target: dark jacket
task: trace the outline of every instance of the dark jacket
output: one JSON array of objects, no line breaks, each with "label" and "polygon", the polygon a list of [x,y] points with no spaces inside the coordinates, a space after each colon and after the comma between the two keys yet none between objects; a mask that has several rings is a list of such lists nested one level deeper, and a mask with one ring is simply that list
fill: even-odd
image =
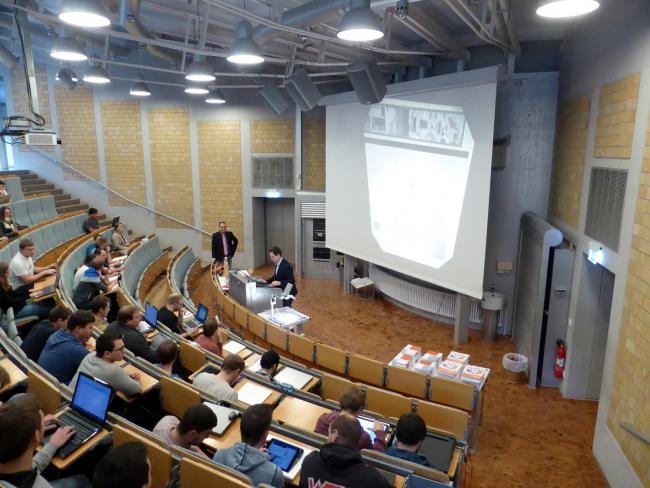
[{"label": "dark jacket", "polygon": [[416,453],[393,446],[385,451],[386,454],[400,459],[414,463],[427,467],[437,469],[429,461],[426,457],[418,453]]},{"label": "dark jacket", "polygon": [[90,234],[91,233],[95,230],[99,229],[99,220],[88,217],[84,222],[83,225],[83,229],[86,234]]},{"label": "dark jacket", "polygon": [[106,330],[107,332],[120,334],[123,338],[125,347],[133,353],[133,354],[146,360],[153,364],[160,363],[157,352],[150,347],[144,335],[135,329],[115,321],[110,324]]},{"label": "dark jacket", "polygon": [[178,316],[171,311],[166,307],[161,307],[158,312],[157,320],[162,323],[166,326],[173,332],[179,334],[183,332],[181,325],[182,316],[180,313]]},{"label": "dark jacket", "polygon": [[7,290],[2,286],[0,286],[0,307],[5,314],[9,307],[13,308],[14,315],[18,314],[25,306],[27,298],[29,297],[28,290],[34,285],[28,285],[29,288],[25,287],[22,291],[20,290],[16,291],[11,289]]},{"label": "dark jacket", "polygon": [[49,337],[44,348],[39,357],[38,364],[55,377],[62,383],[68,385],[74,376],[81,362],[89,352],[83,344],[74,336],[65,329],[60,329]]},{"label": "dark jacket", "polygon": [[[363,428],[359,441],[358,450],[367,449],[383,452],[386,449],[384,436],[376,436],[374,444],[370,436]],[[337,418],[340,413],[339,411],[333,411],[329,413],[321,415],[318,419],[314,432],[327,436],[329,433],[329,425]]]},{"label": "dark jacket", "polygon": [[44,348],[49,337],[57,331],[48,320],[42,320],[35,325],[28,334],[20,346],[30,360],[36,361],[37,363],[41,353]]},{"label": "dark jacket", "polygon": [[101,279],[98,271],[92,267],[85,270],[85,271],[83,276],[73,293],[73,301],[78,308],[81,309],[90,310],[91,306],[92,300],[101,293],[106,291],[107,287]]},{"label": "dark jacket", "polygon": [[234,256],[238,244],[238,240],[235,236],[231,231],[225,231],[228,248],[228,252],[227,256],[224,256],[224,251],[222,239],[221,232],[217,232],[212,235],[212,258],[220,261],[224,259],[224,257],[230,257]]},{"label": "dark jacket", "polygon": [[271,283],[273,281],[280,281],[280,288],[284,290],[289,282],[293,285],[291,293],[292,296],[297,296],[298,292],[295,282],[295,279],[293,269],[289,262],[283,258],[278,267],[277,272],[272,275],[267,281],[267,283]]},{"label": "dark jacket", "polygon": [[301,468],[299,488],[312,488],[316,486],[322,487],[327,486],[346,488],[390,488],[390,484],[377,470],[364,464],[359,452],[351,447],[334,443],[327,443],[322,446],[320,450],[310,453],[304,460]]}]

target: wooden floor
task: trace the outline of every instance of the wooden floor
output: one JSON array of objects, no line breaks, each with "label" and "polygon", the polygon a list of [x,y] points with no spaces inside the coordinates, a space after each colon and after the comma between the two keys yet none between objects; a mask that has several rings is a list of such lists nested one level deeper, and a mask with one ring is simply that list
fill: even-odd
[{"label": "wooden floor", "polygon": [[[501,338],[495,342],[483,342],[477,332],[470,331],[469,342],[456,350],[471,354],[472,364],[490,367],[492,371],[486,392],[483,422],[478,431],[478,452],[470,457],[465,475],[465,487],[587,487],[594,488],[607,486],[591,452],[597,408],[597,402],[564,400],[556,389],[542,388],[531,390],[525,385],[511,384],[501,364],[503,355],[515,349],[509,339]],[[454,349],[451,326],[434,322],[403,310],[385,300],[361,301],[355,296],[345,296],[335,280],[299,279],[297,283],[300,292],[294,308],[312,317],[304,332],[325,343],[382,361],[389,361],[407,342],[444,353]],[[194,303],[203,303],[214,312],[216,300],[209,274],[203,273],[192,293]]]}]

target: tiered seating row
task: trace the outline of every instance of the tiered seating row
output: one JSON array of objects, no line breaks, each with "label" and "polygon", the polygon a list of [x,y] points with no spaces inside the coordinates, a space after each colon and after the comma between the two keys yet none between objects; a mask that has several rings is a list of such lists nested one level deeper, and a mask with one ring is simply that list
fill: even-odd
[{"label": "tiered seating row", "polygon": [[143,239],[139,246],[133,252],[129,254],[128,264],[122,274],[123,282],[123,286],[128,294],[137,301],[139,301],[137,294],[139,283],[147,266],[161,255],[162,251],[158,235],[147,239]]},{"label": "tiered seating row", "polygon": [[0,178],[5,182],[5,187],[7,192],[11,197],[13,201],[22,200],[25,198],[23,193],[21,179],[18,177],[13,177],[9,176],[4,178]]}]

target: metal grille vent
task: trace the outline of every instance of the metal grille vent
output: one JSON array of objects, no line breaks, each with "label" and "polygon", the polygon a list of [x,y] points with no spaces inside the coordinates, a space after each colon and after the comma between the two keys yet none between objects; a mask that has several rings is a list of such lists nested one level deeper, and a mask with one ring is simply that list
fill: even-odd
[{"label": "metal grille vent", "polygon": [[284,188],[289,189],[293,187],[293,158],[289,157],[273,157],[265,158],[253,157],[253,188],[266,188],[279,189]]},{"label": "metal grille vent", "polygon": [[618,251],[621,221],[625,197],[627,170],[604,168],[592,168],[585,232],[589,236],[605,245],[614,251]]},{"label": "metal grille vent", "polygon": [[326,209],[325,202],[301,202],[301,218],[320,218],[324,219],[326,216]]}]

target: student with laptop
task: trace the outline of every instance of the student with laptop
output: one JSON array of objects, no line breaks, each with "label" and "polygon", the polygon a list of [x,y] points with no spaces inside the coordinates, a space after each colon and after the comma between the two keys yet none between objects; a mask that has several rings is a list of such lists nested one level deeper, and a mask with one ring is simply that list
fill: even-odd
[{"label": "student with laptop", "polygon": [[231,354],[224,359],[221,370],[217,375],[207,372],[203,372],[197,375],[193,382],[193,386],[205,393],[213,396],[218,400],[230,402],[238,401],[238,393],[231,387],[239,378],[242,372],[245,368],[244,360],[239,356]]},{"label": "student with laptop", "polygon": [[152,483],[151,474],[151,464],[148,458],[146,447],[142,444],[137,442],[129,442],[112,448],[104,458],[97,465],[93,477],[92,488],[150,488]]},{"label": "student with laptop", "polygon": [[340,411],[333,411],[328,414],[324,414],[320,416],[315,427],[315,432],[324,435],[328,435],[330,425],[334,420],[340,416],[348,416],[358,423],[362,430],[357,447],[358,450],[367,449],[371,449],[384,452],[385,448],[385,435],[384,424],[378,421],[374,420],[372,426],[372,431],[374,434],[374,441],[371,437],[369,433],[362,428],[358,418],[362,412],[365,405],[365,399],[363,393],[355,387],[351,387],[340,397]]},{"label": "student with laptop", "polygon": [[196,343],[204,349],[220,356],[223,356],[222,344],[219,335],[219,324],[215,318],[209,318],[203,325],[203,332],[195,340]]},{"label": "student with laptop", "polygon": [[176,445],[193,451],[206,457],[205,453],[199,448],[200,444],[208,437],[217,424],[217,417],[213,411],[205,405],[199,404],[188,408],[180,420],[176,417],[172,415],[165,416],[154,427],[153,432],[170,445]]},{"label": "student with laptop", "polygon": [[183,302],[180,294],[170,294],[167,299],[167,305],[158,309],[158,316],[157,320],[162,323],[174,333],[181,335],[182,337],[186,337],[188,334],[183,331]]},{"label": "student with laptop", "polygon": [[218,450],[213,459],[215,462],[236,470],[248,476],[253,482],[254,486],[265,483],[278,488],[284,487],[285,483],[282,469],[271,462],[263,449],[266,443],[272,420],[273,407],[265,404],[252,405],[245,410],[242,416],[240,426],[241,442],[236,442],[232,447]]},{"label": "student with laptop", "polygon": [[321,446],[320,451],[315,451],[306,456],[302,464],[299,484],[300,488],[307,488],[331,486],[351,488],[387,488],[391,485],[375,468],[365,465],[358,448],[363,431],[359,423],[354,417],[346,415],[340,415],[329,424],[328,443]]},{"label": "student with laptop", "polygon": [[35,267],[33,261],[33,257],[37,251],[35,245],[30,239],[21,239],[19,243],[19,252],[14,255],[9,264],[8,284],[15,293],[23,293],[34,287],[34,283],[48,276],[56,275],[56,263],[45,267]]},{"label": "student with laptop", "polygon": [[107,296],[103,295],[98,295],[92,300],[91,305],[91,310],[95,317],[95,321],[93,324],[93,326],[103,333],[109,325],[108,318],[109,314],[111,310],[111,300]]},{"label": "student with laptop", "polygon": [[428,467],[434,468],[427,458],[418,452],[427,434],[426,425],[424,421],[419,415],[412,413],[408,413],[400,416],[396,429],[396,433],[397,443],[386,450],[386,454],[411,462]]},{"label": "student with laptop", "polygon": [[96,339],[95,354],[88,354],[82,361],[70,385],[74,390],[80,373],[84,373],[92,377],[97,378],[105,382],[115,390],[120,391],[127,395],[135,395],[141,393],[140,377],[139,373],[128,374],[118,363],[124,360],[124,343],[121,336],[111,333],[105,333]]},{"label": "student with laptop", "polygon": [[67,328],[68,321],[72,313],[65,305],[58,305],[51,309],[48,315],[48,319],[40,321],[32,328],[23,341],[20,347],[31,360],[37,362],[41,353],[44,348],[48,338],[58,330]]},{"label": "student with laptop", "polygon": [[126,305],[121,307],[118,312],[117,320],[109,325],[106,331],[123,336],[125,347],[135,355],[144,359],[153,364],[159,363],[159,358],[157,353],[154,349],[150,347],[149,342],[142,333],[137,330],[142,318],[140,311],[135,305]]},{"label": "student with laptop", "polygon": [[73,313],[67,324],[67,328],[58,330],[49,337],[37,363],[64,384],[68,385],[74,376],[81,362],[89,353],[85,346],[92,333],[92,325],[94,321],[94,315],[90,312],[83,309]]}]

